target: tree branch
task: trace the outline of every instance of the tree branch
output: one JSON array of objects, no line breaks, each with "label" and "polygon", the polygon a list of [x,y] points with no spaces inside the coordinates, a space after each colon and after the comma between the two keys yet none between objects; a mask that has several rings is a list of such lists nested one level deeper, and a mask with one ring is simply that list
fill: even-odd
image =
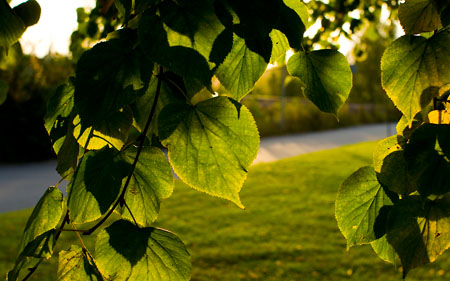
[{"label": "tree branch", "polygon": [[125,201],[125,195],[135,169],[139,159],[140,154],[144,146],[145,141],[147,133],[149,129],[154,116],[161,89],[163,69],[161,65],[159,69],[159,74],[157,75],[158,81],[155,96],[150,113],[145,126],[139,138],[139,143],[137,152],[132,167],[131,171],[127,178],[126,182],[119,197],[110,210],[98,223],[91,228],[85,232],[83,232],[83,235],[90,235],[109,218],[119,204],[119,203],[123,204]]}]

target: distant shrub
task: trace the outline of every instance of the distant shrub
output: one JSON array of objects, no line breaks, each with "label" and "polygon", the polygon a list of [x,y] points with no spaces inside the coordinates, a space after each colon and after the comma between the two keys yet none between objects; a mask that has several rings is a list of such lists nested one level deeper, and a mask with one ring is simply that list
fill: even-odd
[{"label": "distant shrub", "polygon": [[324,130],[357,125],[374,123],[391,122],[397,121],[400,117],[399,112],[390,104],[346,104],[339,113],[339,121],[332,115],[321,112],[310,102],[304,98],[298,97],[287,97],[284,108],[284,122],[282,123],[281,97],[255,96],[250,95],[243,99],[243,103],[247,106],[254,116],[261,136],[268,136]]}]

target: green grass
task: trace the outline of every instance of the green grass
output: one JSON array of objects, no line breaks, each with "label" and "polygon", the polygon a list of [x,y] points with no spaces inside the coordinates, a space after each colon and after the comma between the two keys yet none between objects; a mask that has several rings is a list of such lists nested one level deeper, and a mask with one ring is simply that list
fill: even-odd
[{"label": "green grass", "polygon": [[[334,216],[334,202],[337,190],[344,178],[361,166],[370,164],[374,141],[305,155],[267,164],[259,164],[252,167],[247,180],[241,192],[241,199],[247,210],[243,210],[224,200],[211,197],[193,190],[178,181],[172,197],[163,203],[157,226],[176,232],[186,244],[191,254],[193,265],[192,280],[275,280],[279,281],[302,280],[401,280],[400,269],[379,260],[368,245],[356,247],[347,252],[345,240],[339,231]],[[22,228],[30,211],[24,211],[0,215],[0,272],[4,272],[11,266]],[[407,280],[450,280],[450,262],[448,254],[444,254],[436,263],[411,271]],[[32,280],[55,280],[56,264],[39,268]],[[64,233],[66,244],[69,240],[77,242],[73,233]],[[63,250],[69,245],[62,245]],[[87,241],[91,246],[93,241]]]}]

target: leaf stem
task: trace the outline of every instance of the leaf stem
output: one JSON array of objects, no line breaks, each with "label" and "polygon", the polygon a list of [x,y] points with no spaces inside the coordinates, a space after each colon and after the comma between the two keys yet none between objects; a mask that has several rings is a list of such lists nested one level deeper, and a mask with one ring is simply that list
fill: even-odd
[{"label": "leaf stem", "polygon": [[128,176],[125,184],[119,197],[116,201],[113,206],[105,216],[95,225],[87,231],[82,234],[85,235],[90,235],[109,218],[119,204],[120,203],[124,204],[125,200],[124,197],[131,180],[133,174],[139,159],[140,154],[144,146],[145,141],[147,133],[149,129],[154,116],[161,89],[163,69],[161,65],[159,69],[159,74],[157,75],[158,81],[155,96],[150,113],[143,131],[138,139],[139,141],[138,149],[133,163],[132,168]]}]

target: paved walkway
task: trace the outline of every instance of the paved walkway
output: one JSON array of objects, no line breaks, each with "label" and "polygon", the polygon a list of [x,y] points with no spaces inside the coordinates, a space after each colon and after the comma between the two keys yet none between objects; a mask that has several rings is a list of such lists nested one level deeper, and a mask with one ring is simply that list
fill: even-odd
[{"label": "paved walkway", "polygon": [[[393,124],[377,124],[347,128],[329,131],[264,138],[261,141],[260,149],[257,157],[254,163],[267,162],[311,152],[338,147],[342,145],[380,139],[395,133],[395,128]],[[56,164],[55,160],[45,162],[15,165],[0,165],[0,213],[18,210],[31,207],[35,205],[48,186],[56,184],[60,178],[55,170]],[[59,188],[65,189],[64,182]]]}]

